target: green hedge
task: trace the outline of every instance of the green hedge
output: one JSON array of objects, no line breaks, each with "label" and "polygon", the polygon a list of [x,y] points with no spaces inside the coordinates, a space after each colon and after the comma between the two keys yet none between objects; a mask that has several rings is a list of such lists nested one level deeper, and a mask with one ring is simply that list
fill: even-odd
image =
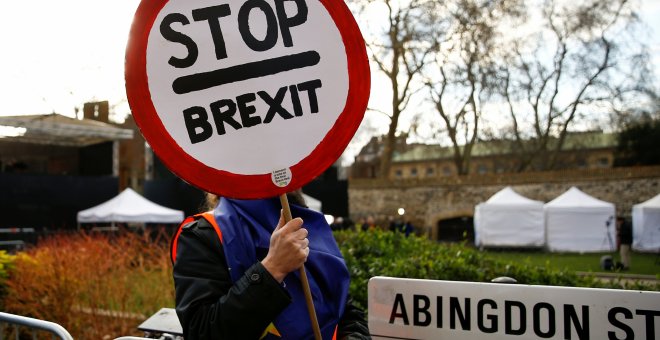
[{"label": "green hedge", "polygon": [[[505,276],[514,278],[521,284],[613,288],[622,288],[617,282],[602,282],[592,277],[583,277],[570,272],[545,268],[523,263],[515,263],[496,261],[487,257],[487,255],[465,244],[454,244],[438,243],[423,237],[412,236],[406,238],[403,234],[386,231],[373,230],[375,231],[336,231],[335,236],[351,274],[350,294],[358,306],[367,311],[367,285],[370,278],[376,276],[385,276],[405,278],[482,282],[488,282],[497,277]],[[638,283],[626,287],[633,289],[655,290]]]}]

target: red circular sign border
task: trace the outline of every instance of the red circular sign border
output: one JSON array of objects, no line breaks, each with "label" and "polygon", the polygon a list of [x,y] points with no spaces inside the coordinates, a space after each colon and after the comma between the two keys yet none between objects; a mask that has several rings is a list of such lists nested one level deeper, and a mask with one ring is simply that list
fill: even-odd
[{"label": "red circular sign border", "polygon": [[346,51],[349,83],[346,105],[333,126],[314,150],[298,163],[290,167],[292,178],[290,183],[285,187],[278,187],[271,181],[271,174],[248,175],[238,174],[212,168],[204,164],[184,151],[168,133],[161,122],[151,99],[146,68],[146,51],[149,35],[157,16],[169,0],[146,1],[142,0],[136,12],[127,44],[125,64],[125,77],[127,96],[132,112],[138,112],[134,118],[143,135],[154,151],[170,170],[187,182],[203,190],[231,198],[252,199],[277,196],[301,187],[319,175],[339,158],[360,124],[368,103],[370,87],[370,70],[364,42],[358,26],[349,10],[341,0],[319,0],[328,12],[339,30]]}]

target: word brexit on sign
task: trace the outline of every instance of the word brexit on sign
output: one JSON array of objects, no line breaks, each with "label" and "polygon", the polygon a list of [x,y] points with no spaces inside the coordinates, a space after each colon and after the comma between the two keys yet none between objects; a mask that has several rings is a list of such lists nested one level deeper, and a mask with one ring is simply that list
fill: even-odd
[{"label": "word brexit on sign", "polygon": [[[136,13],[126,54],[126,79],[127,93],[136,122],[153,149],[169,168],[185,180],[206,190],[232,197],[249,198],[272,196],[301,186],[318,175],[337,159],[357,129],[365,111],[369,90],[369,72],[364,43],[353,18],[343,2],[322,0],[249,0],[240,2],[209,0],[142,1]],[[273,172],[284,170],[291,174],[286,181],[272,179]]]},{"label": "word brexit on sign", "polygon": [[369,326],[373,339],[507,339],[511,338],[532,339],[607,339],[611,340],[660,339],[660,293],[603,289],[539,286],[403,279],[375,277],[369,281]]}]

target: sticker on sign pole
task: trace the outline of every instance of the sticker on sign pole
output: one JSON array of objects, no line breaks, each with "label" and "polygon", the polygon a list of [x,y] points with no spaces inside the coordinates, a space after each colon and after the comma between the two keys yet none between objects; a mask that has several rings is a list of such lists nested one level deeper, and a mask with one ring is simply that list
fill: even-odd
[{"label": "sticker on sign pole", "polygon": [[338,159],[358,128],[367,105],[370,85],[369,67],[364,42],[356,22],[342,0],[251,0],[236,2],[209,0],[143,0],[137,9],[127,46],[125,75],[127,94],[134,118],[146,140],[169,169],[188,182],[204,190],[230,197],[250,199],[276,196],[301,187],[317,176]]}]

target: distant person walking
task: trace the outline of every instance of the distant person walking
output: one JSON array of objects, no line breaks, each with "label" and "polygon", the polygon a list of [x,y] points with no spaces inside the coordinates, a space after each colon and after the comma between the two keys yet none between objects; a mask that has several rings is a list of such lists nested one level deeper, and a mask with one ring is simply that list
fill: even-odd
[{"label": "distant person walking", "polygon": [[622,269],[626,270],[630,268],[631,258],[632,231],[631,225],[622,217],[617,217],[616,224],[618,246],[620,254],[621,263],[623,267]]},{"label": "distant person walking", "polygon": [[407,237],[414,231],[414,227],[410,221],[406,221],[403,228],[403,232],[404,232],[406,237]]}]

